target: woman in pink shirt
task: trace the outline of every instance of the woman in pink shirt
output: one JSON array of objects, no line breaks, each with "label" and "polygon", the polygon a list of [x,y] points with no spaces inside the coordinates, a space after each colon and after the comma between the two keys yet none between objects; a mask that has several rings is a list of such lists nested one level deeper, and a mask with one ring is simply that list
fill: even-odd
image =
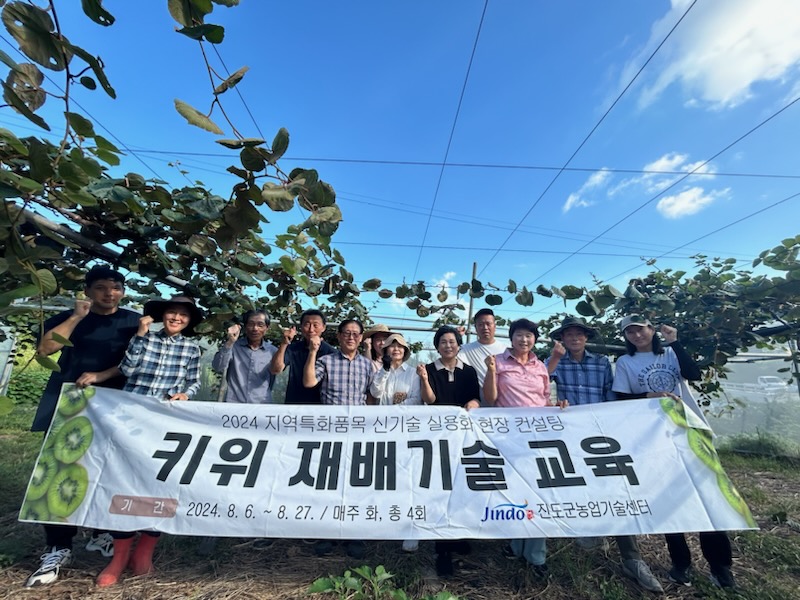
[{"label": "woman in pink shirt", "polygon": [[[511,323],[509,332],[512,346],[500,355],[486,357],[487,372],[484,384],[484,400],[491,406],[518,408],[530,407],[535,408],[550,406],[550,388],[548,370],[532,350],[538,338],[538,329],[536,324],[526,319],[521,319]],[[534,577],[543,579],[548,577],[548,569],[546,563],[546,540],[542,538],[512,539],[506,552],[510,556],[523,557],[531,566]],[[562,407],[567,404],[564,400]]]},{"label": "woman in pink shirt", "polygon": [[485,400],[488,405],[502,407],[542,407],[550,405],[550,384],[547,369],[534,353],[533,349],[538,337],[538,329],[536,324],[526,319],[520,319],[511,323],[510,328],[511,348],[507,349],[500,355],[486,357],[487,372],[483,387]]}]

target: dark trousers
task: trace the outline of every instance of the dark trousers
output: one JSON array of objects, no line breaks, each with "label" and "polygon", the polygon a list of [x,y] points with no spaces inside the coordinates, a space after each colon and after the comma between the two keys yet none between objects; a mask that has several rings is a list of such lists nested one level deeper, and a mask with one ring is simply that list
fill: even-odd
[{"label": "dark trousers", "polygon": [[[730,567],[732,563],[732,551],[730,541],[726,532],[715,531],[699,533],[699,537],[702,553],[713,572],[717,567],[723,566]],[[691,554],[684,533],[665,534],[667,546],[673,565],[680,569],[687,569],[691,564]]]},{"label": "dark trousers", "polygon": [[58,549],[72,549],[73,539],[78,531],[76,526],[66,525],[44,525],[47,548],[55,547]]}]

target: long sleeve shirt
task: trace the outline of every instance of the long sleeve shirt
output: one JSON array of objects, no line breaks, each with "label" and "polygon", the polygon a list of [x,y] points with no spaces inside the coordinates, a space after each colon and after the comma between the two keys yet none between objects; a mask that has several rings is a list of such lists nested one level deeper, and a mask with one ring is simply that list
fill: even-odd
[{"label": "long sleeve shirt", "polygon": [[277,350],[276,346],[264,340],[258,348],[252,350],[246,338],[239,338],[229,347],[224,344],[213,357],[212,367],[215,372],[222,373],[227,366],[226,380],[228,385],[225,397],[225,402],[239,403],[272,403],[271,389],[274,382],[274,376],[270,371],[271,360]]},{"label": "long sleeve shirt", "polygon": [[373,374],[370,386],[370,393],[377,399],[381,405],[404,404],[409,405],[417,405],[422,404],[419,375],[405,362],[398,367],[387,371],[383,367]]},{"label": "long sleeve shirt", "polygon": [[161,400],[166,399],[175,394],[184,393],[191,398],[200,389],[199,361],[201,352],[197,343],[182,335],[168,336],[163,331],[149,332],[144,336],[135,336],[131,341],[119,367],[121,372],[128,378],[123,391],[155,397]]}]

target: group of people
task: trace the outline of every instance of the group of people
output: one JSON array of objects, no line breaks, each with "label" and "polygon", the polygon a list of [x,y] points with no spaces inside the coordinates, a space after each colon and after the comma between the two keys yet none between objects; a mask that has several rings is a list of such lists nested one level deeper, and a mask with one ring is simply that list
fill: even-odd
[{"label": "group of people", "polygon": [[[363,405],[430,404],[476,409],[482,406],[517,407],[569,406],[622,399],[686,395],[685,380],[699,379],[698,367],[677,340],[677,330],[662,324],[663,343],[649,320],[633,314],[619,324],[629,352],[617,360],[615,378],[608,358],[585,349],[596,331],[580,318],[567,317],[551,335],[555,342],[549,359],[540,362],[533,349],[540,335],[536,324],[523,318],[510,325],[510,345],[496,339],[495,314],[489,309],[478,310],[474,319],[478,340],[464,345],[461,330],[447,325],[436,330],[433,343],[440,357],[428,365],[408,366],[411,348],[403,336],[380,324],[365,332],[362,322],[348,318],[337,325],[337,348],[322,339],[327,325],[324,313],[311,309],[300,315],[300,340],[295,327],[284,329],[277,348],[265,338],[271,319],[262,309],[248,312],[226,331],[226,339],[213,358],[212,368],[226,377],[225,402],[270,403],[275,375],[288,368],[285,404]],[[119,306],[124,293],[124,276],[109,266],[94,266],[85,277],[85,299],[77,300],[74,308],[47,319],[37,351],[44,356],[60,351],[60,371],[52,374],[37,411],[32,430],[45,432],[53,416],[62,382],[117,388],[164,400],[190,400],[198,392],[200,348],[192,338],[204,314],[187,295],[146,302],[142,316]],[[116,584],[127,567],[136,575],[150,574],[158,532],[93,532],[86,549],[99,551],[112,559],[96,580],[100,588]],[[61,567],[71,562],[75,526],[45,525],[46,547],[40,567],[27,579],[27,587],[56,582]],[[700,534],[701,548],[711,567],[712,578],[722,587],[733,587],[730,541],[724,531]],[[624,573],[649,591],[663,590],[642,558],[634,536],[616,536]],[[690,585],[691,556],[683,533],[665,536],[672,561],[669,577],[679,584]],[[545,539],[512,540],[507,549],[508,558],[525,557],[536,576],[547,576]],[[436,541],[436,569],[443,577],[453,573],[453,554],[470,551],[467,540]],[[365,543],[352,539],[346,543],[348,555],[364,558]],[[329,540],[317,540],[314,547],[319,555],[332,551]],[[402,543],[404,551],[416,551],[418,542],[410,539]],[[558,400],[551,404],[551,382],[555,382]],[[654,367],[662,376],[637,377],[644,370],[652,374]],[[150,329],[157,321],[163,325],[158,331]]]}]

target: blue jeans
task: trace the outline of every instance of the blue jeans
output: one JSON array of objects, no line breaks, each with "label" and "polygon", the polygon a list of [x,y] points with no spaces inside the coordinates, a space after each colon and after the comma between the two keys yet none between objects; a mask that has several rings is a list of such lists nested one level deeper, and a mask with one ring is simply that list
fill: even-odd
[{"label": "blue jeans", "polygon": [[546,560],[546,538],[529,538],[527,539],[519,539],[511,540],[510,545],[512,551],[518,557],[524,557],[527,562],[537,566],[544,565]]}]

